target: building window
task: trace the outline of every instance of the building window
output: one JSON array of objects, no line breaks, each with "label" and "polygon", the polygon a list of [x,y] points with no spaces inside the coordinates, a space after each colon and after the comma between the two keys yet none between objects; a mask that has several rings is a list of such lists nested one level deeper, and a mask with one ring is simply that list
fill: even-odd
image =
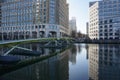
[{"label": "building window", "polygon": [[105,25],[104,28],[107,28],[107,25]]},{"label": "building window", "polygon": [[109,21],[111,24],[113,22],[111,18]]},{"label": "building window", "polygon": [[103,40],[103,38],[99,38],[102,40]]},{"label": "building window", "polygon": [[113,39],[111,36],[109,39]]},{"label": "building window", "polygon": [[119,37],[115,37],[115,39],[119,39]]},{"label": "building window", "polygon": [[103,28],[103,26],[100,26],[100,28]]},{"label": "building window", "polygon": [[43,25],[42,27],[44,30],[45,26],[45,25]]},{"label": "building window", "polygon": [[34,27],[37,28],[37,26]]},{"label": "building window", "polygon": [[112,28],[112,25],[108,26],[111,28]]},{"label": "building window", "polygon": [[103,36],[103,34],[100,34],[100,36]]},{"label": "building window", "polygon": [[103,35],[108,36],[108,34],[106,33]]},{"label": "building window", "polygon": [[107,20],[105,20],[104,23],[107,24]]},{"label": "building window", "polygon": [[106,32],[107,32],[107,29],[103,30]]},{"label": "building window", "polygon": [[111,36],[114,34],[112,33],[108,34]]},{"label": "building window", "polygon": [[34,26],[32,26],[32,29],[34,29]]},{"label": "building window", "polygon": [[102,32],[102,30],[99,31]]},{"label": "building window", "polygon": [[112,29],[108,30],[111,31],[112,31]]},{"label": "building window", "polygon": [[39,28],[41,28],[41,25],[39,25]]},{"label": "building window", "polygon": [[104,22],[100,21],[100,25],[101,24]]},{"label": "building window", "polygon": [[118,36],[120,34],[116,33],[114,34]]}]

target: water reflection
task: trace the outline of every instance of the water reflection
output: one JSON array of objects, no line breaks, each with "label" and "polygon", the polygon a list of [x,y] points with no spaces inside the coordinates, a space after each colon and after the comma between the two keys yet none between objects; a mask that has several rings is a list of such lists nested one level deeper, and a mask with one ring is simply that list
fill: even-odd
[{"label": "water reflection", "polygon": [[69,75],[68,70],[69,70],[68,61],[69,57],[68,59],[68,51],[67,51],[63,52],[63,53],[48,59],[41,62],[37,63],[34,64],[23,68],[12,72],[7,74],[0,77],[0,80],[3,80],[1,79],[6,80],[68,80],[68,73]]},{"label": "water reflection", "polygon": [[77,50],[76,46],[74,45],[72,49],[70,49],[69,56],[69,60],[72,64],[76,64],[76,62]]},{"label": "water reflection", "polygon": [[80,53],[82,48],[81,49],[82,45],[78,44],[76,46],[77,50],[77,53]]},{"label": "water reflection", "polygon": [[11,47],[0,46],[0,55],[2,55],[10,49]]},{"label": "water reflection", "polygon": [[42,48],[41,45],[43,44],[37,43],[30,43],[28,44],[24,44],[20,45],[13,50],[7,55],[10,56],[15,56],[21,59],[21,60],[30,59],[37,57],[41,57],[52,54],[53,53],[61,50],[62,49],[48,48]]},{"label": "water reflection", "polygon": [[69,60],[74,66],[76,64],[76,60],[77,54],[79,54],[81,51],[81,45],[80,44],[77,44],[73,45],[74,46],[70,49],[69,56]]},{"label": "water reflection", "polygon": [[[83,74],[86,74],[88,70],[86,69],[88,68],[87,65],[86,55],[85,48],[83,51],[83,44],[81,47],[81,44],[76,44],[70,49],[66,50],[66,51],[59,54],[53,57],[47,59],[43,61],[36,63],[32,65],[28,65],[25,67],[5,74],[1,76],[0,75],[0,80],[78,80],[85,79],[83,80],[87,79],[86,75]],[[22,47],[20,44],[20,47],[26,48],[33,51],[41,52],[41,50],[40,46],[38,45],[40,44],[30,44],[26,45],[22,45]],[[21,59],[25,59],[27,56],[27,59],[33,57],[31,58],[35,58],[33,56],[21,55],[18,55],[18,51],[19,53],[20,54],[21,52],[21,50],[14,51],[7,55],[17,56],[21,58]],[[42,51],[44,54],[42,55],[49,54],[50,54],[50,53],[55,51],[59,49],[50,49],[50,50],[43,48],[43,51]],[[72,65],[69,64],[73,63],[72,64]],[[83,64],[85,65],[82,65]],[[84,73],[81,73],[82,72]]]},{"label": "water reflection", "polygon": [[[88,45],[82,44],[75,44],[72,48],[65,51],[53,57],[52,57],[40,62],[32,64],[33,65],[26,65],[26,66],[22,68],[5,74],[0,77],[0,80],[120,80],[120,45],[118,44],[115,45],[111,44],[86,44]],[[42,47],[41,49],[40,44],[35,43],[35,44],[22,45],[22,47],[20,44],[20,47],[26,48],[33,51],[40,53],[43,53],[38,56],[42,56],[50,54],[60,49],[51,48],[53,49],[43,48]],[[14,52],[15,54],[12,53],[8,55],[18,56],[22,56],[21,58],[21,59],[25,59],[23,56],[27,56],[28,55],[18,55],[18,53],[16,52]],[[33,56],[28,56],[30,58],[31,57],[33,58]]]},{"label": "water reflection", "polygon": [[89,44],[88,46],[89,62],[89,80],[120,80],[120,45],[118,44],[119,45],[115,44],[117,45],[109,44],[98,44],[100,45],[96,44]]}]

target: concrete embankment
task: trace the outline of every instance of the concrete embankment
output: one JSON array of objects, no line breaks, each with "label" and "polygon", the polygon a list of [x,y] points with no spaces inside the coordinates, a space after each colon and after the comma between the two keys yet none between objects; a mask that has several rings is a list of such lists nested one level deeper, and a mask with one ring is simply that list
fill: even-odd
[{"label": "concrete embankment", "polygon": [[78,40],[73,41],[76,43],[85,43],[98,44],[120,44],[120,40],[84,40],[82,41]]}]

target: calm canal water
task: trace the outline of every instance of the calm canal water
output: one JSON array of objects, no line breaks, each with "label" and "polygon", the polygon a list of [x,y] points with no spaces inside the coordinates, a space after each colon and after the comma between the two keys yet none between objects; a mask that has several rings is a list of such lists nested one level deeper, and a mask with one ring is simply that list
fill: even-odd
[{"label": "calm canal water", "polygon": [[[24,67],[13,71],[0,76],[0,80],[120,80],[120,45],[118,44],[115,45],[111,44],[73,44],[75,45],[71,48],[67,50],[62,53],[47,59]],[[47,55],[49,51],[47,51]]]}]

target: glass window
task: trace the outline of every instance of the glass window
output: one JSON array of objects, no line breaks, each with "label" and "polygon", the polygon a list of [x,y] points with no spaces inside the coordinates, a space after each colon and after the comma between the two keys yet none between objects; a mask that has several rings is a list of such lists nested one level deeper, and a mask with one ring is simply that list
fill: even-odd
[{"label": "glass window", "polygon": [[112,23],[112,19],[110,19],[109,22]]}]

